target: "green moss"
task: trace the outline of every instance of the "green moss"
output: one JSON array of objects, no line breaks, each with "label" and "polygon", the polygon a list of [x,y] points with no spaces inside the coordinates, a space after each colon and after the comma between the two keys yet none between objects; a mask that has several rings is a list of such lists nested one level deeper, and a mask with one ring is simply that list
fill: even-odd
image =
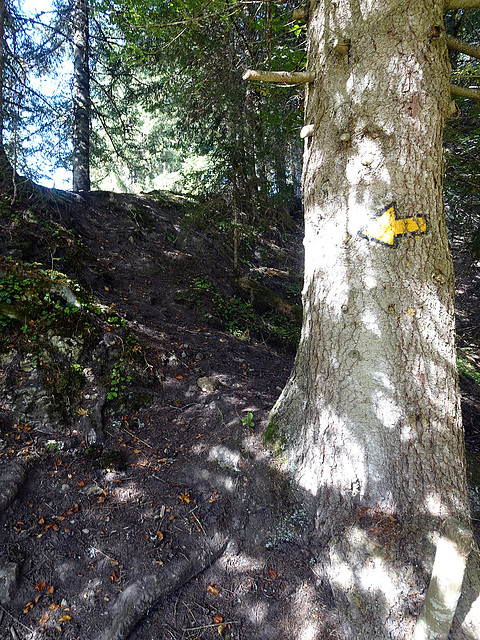
[{"label": "green moss", "polygon": [[268,423],[264,433],[264,444],[270,444],[274,443],[277,439],[278,435],[278,428],[275,416],[271,416]]},{"label": "green moss", "polygon": [[460,376],[467,378],[474,382],[475,384],[480,386],[480,370],[477,366],[468,356],[462,349],[458,349],[457,354],[457,365],[458,371]]},{"label": "green moss", "polygon": [[284,434],[281,430],[277,422],[275,415],[273,414],[270,418],[264,433],[264,444],[272,448],[276,456],[281,456],[286,450],[287,444],[287,440]]}]

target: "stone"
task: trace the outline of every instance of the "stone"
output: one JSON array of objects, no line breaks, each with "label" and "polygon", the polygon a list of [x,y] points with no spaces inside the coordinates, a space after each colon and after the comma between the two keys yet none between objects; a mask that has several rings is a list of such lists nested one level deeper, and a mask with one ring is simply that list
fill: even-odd
[{"label": "stone", "polygon": [[217,390],[220,386],[220,382],[217,378],[213,377],[209,377],[205,376],[206,377],[201,377],[197,380],[197,384],[199,388],[203,391],[208,393],[212,393]]},{"label": "stone", "polygon": [[3,605],[8,605],[12,599],[17,585],[19,568],[17,563],[10,562],[0,568],[0,603]]}]

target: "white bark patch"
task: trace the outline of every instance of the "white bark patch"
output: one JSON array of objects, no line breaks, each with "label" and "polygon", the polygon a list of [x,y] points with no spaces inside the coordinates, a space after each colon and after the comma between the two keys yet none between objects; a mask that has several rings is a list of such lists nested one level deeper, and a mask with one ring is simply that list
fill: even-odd
[{"label": "white bark patch", "polygon": [[471,547],[472,532],[464,527],[457,521],[452,518],[447,522],[444,535],[438,540],[431,580],[423,608],[417,623],[414,634],[414,640],[446,640],[450,629],[460,595],[467,558]]}]

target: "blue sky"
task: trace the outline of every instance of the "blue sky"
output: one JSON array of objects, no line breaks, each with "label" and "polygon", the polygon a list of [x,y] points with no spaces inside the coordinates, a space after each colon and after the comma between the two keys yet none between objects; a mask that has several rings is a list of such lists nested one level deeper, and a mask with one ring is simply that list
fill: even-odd
[{"label": "blue sky", "polygon": [[[47,187],[53,187],[61,189],[70,190],[72,185],[72,176],[71,172],[61,168],[54,169],[48,157],[43,157],[39,155],[32,161],[48,175],[44,178],[37,181]],[[51,0],[23,0],[20,5],[23,12],[30,16],[43,11],[48,12],[51,8]],[[37,88],[45,95],[51,95],[61,79],[57,73],[55,78],[44,78]],[[71,72],[71,66],[67,60],[60,74],[65,73],[66,78]]]}]

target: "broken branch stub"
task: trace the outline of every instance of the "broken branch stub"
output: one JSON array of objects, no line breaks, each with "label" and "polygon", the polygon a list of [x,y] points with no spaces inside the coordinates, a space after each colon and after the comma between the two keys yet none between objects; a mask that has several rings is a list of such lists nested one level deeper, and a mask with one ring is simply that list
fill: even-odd
[{"label": "broken branch stub", "polygon": [[295,20],[307,20],[308,18],[308,8],[306,7],[298,7],[292,10],[292,19]]},{"label": "broken branch stub", "polygon": [[456,95],[467,98],[478,100],[480,100],[480,90],[478,89],[462,87],[461,86],[450,84],[450,90],[451,94]]},{"label": "broken branch stub", "polygon": [[259,70],[252,70],[250,69],[245,71],[242,77],[243,80],[265,82],[291,84],[303,84],[313,82],[315,78],[315,74],[311,72],[265,71]]}]

